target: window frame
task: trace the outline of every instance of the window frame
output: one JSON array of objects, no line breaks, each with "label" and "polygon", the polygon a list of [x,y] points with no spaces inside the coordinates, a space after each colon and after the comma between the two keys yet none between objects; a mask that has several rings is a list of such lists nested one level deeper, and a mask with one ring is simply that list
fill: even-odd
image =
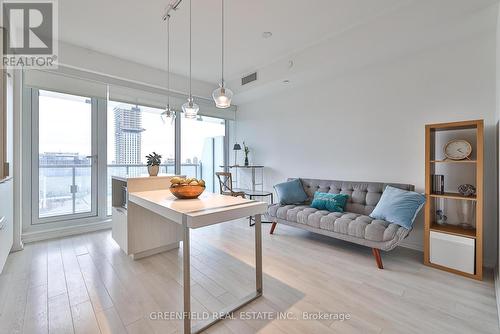
[{"label": "window frame", "polygon": [[[77,220],[84,218],[92,218],[98,216],[98,203],[99,199],[98,188],[98,174],[99,169],[97,163],[101,159],[98,159],[98,154],[97,150],[99,146],[98,139],[98,121],[97,117],[98,111],[98,103],[96,98],[91,98],[91,155],[93,160],[91,170],[91,210],[87,212],[67,214],[49,217],[40,217],[38,204],[39,200],[39,106],[40,89],[32,88],[30,93],[31,97],[31,191],[31,225],[59,222],[65,222]],[[81,95],[73,94],[76,97]]]},{"label": "window frame", "polygon": [[[23,236],[31,240],[39,232],[57,231],[67,229],[72,229],[84,232],[102,228],[110,228],[111,217],[107,213],[107,127],[107,106],[108,102],[106,98],[92,97],[93,129],[92,140],[96,141],[95,150],[92,154],[98,156],[92,182],[97,183],[94,187],[96,193],[92,215],[86,214],[75,214],[53,217],[45,217],[38,220],[38,184],[34,185],[33,179],[39,180],[33,172],[38,163],[38,155],[34,161],[34,156],[38,151],[38,143],[32,145],[36,139],[34,130],[37,130],[38,122],[34,122],[34,118],[38,116],[38,90],[44,90],[58,92],[56,89],[23,85],[22,129],[23,133],[22,152],[22,172],[24,176],[22,184],[22,194],[24,205],[21,213],[23,225]],[[181,171],[181,123],[183,118],[181,113],[174,121],[175,136],[174,140],[175,174],[179,175]],[[223,149],[224,165],[228,164],[229,148],[229,135],[232,122],[222,117],[215,117],[211,115],[208,117],[218,118],[224,121],[225,133]],[[77,92],[60,91],[60,93],[83,96]],[[143,91],[147,92],[149,88],[145,87]],[[34,113],[35,107],[37,114]]]}]

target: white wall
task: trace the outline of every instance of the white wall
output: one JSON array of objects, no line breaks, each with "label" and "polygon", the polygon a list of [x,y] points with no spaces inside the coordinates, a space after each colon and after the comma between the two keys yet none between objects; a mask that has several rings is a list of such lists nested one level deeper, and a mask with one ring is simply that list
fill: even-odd
[{"label": "white wall", "polygon": [[[485,262],[492,267],[496,257],[496,242],[497,174],[495,170],[496,155],[495,124],[495,63],[496,35],[494,30],[483,33],[471,35],[462,40],[440,45],[419,53],[365,67],[339,76],[301,82],[294,81],[279,93],[239,105],[237,120],[237,138],[240,143],[244,139],[252,150],[251,161],[267,165],[265,183],[267,189],[272,189],[272,185],[289,177],[306,177],[343,180],[397,182],[415,184],[418,191],[424,191],[424,124],[431,123],[484,118],[486,127],[485,196]],[[414,230],[406,241],[408,247],[423,249],[423,218],[419,217]],[[329,67],[327,63],[320,66]]]}]

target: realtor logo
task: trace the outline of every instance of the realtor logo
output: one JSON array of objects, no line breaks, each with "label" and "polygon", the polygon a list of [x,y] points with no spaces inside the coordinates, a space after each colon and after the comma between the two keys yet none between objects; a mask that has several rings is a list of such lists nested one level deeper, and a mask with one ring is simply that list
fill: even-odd
[{"label": "realtor logo", "polygon": [[4,67],[11,68],[56,68],[57,50],[57,9],[55,0],[26,1],[12,0],[3,0],[1,8],[2,12],[3,42],[3,57],[2,62]]}]

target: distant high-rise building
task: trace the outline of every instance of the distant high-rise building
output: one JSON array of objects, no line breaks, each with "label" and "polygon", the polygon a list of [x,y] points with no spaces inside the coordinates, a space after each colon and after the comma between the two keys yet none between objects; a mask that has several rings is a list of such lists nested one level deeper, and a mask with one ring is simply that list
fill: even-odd
[{"label": "distant high-rise building", "polygon": [[142,127],[142,116],[140,108],[136,107],[126,108],[127,107],[118,106],[113,109],[114,113],[115,129],[115,164],[140,164],[142,156],[141,148],[142,140],[142,133],[144,130]]},{"label": "distant high-rise building", "polygon": [[66,165],[70,166],[77,165],[84,165],[89,164],[88,160],[85,156],[81,156],[79,153],[69,152],[45,152],[39,154],[39,164],[42,166],[51,166],[56,165],[61,166]]}]

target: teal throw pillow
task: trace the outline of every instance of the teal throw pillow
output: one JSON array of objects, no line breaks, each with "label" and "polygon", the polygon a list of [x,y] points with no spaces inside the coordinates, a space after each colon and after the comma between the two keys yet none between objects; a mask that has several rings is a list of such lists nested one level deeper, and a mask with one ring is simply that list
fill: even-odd
[{"label": "teal throw pillow", "polygon": [[348,199],[348,195],[344,194],[336,194],[319,192],[315,192],[311,207],[320,210],[326,210],[332,212],[343,212]]}]

